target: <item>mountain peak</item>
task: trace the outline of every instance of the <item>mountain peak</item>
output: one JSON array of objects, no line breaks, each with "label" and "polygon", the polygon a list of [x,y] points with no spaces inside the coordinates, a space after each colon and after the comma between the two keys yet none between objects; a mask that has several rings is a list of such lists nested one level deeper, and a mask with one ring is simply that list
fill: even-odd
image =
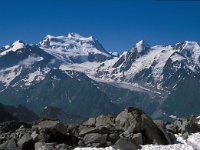
[{"label": "mountain peak", "polygon": [[137,49],[138,53],[144,53],[150,49],[150,45],[148,44],[143,40],[139,41],[137,44],[136,42],[135,48]]},{"label": "mountain peak", "polygon": [[139,41],[138,44],[137,42],[135,47],[137,48],[138,53],[141,53],[149,49],[150,49],[150,45],[148,44],[143,40]]},{"label": "mountain peak", "polygon": [[93,59],[97,60],[97,56],[99,60],[100,58],[104,60],[111,57],[111,54],[108,53],[99,42],[100,41],[96,40],[93,36],[88,37],[84,37],[76,33],[70,33],[66,36],[54,36],[48,35],[39,43],[39,47],[43,49],[47,52],[55,56],[61,60],[63,61],[74,62],[84,62]]},{"label": "mountain peak", "polygon": [[71,38],[79,38],[77,39],[82,38],[84,37],[76,33],[70,32],[67,37],[70,39]]},{"label": "mountain peak", "polygon": [[26,46],[25,42],[22,41],[22,40],[18,40],[14,42],[10,45],[7,45],[3,47],[2,52],[1,51],[0,56],[6,55],[8,52],[13,51],[14,52],[25,47]]}]

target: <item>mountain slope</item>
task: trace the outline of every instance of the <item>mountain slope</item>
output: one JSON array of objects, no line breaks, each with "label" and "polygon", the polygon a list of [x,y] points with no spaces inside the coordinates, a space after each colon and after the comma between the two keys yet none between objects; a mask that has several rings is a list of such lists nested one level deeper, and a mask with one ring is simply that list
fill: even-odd
[{"label": "mountain slope", "polygon": [[[165,46],[159,45],[155,46],[151,46],[144,41],[140,41],[132,48],[119,56],[108,52],[104,49],[100,42],[93,37],[85,37],[71,32],[68,36],[52,36],[48,35],[37,45],[31,45],[27,44],[22,41],[17,41],[0,49],[0,103],[16,105],[21,104],[26,106],[38,114],[46,107],[56,107],[68,114],[87,116],[92,116],[109,113],[115,113],[127,105],[141,108],[150,114],[156,116],[164,114],[162,113],[185,115],[189,113],[197,113],[197,109],[193,112],[180,110],[191,100],[193,101],[191,108],[200,96],[198,92],[191,90],[193,86],[199,88],[197,83],[200,81],[200,45],[196,42],[186,41],[173,45]],[[176,110],[176,106],[181,108]]]}]

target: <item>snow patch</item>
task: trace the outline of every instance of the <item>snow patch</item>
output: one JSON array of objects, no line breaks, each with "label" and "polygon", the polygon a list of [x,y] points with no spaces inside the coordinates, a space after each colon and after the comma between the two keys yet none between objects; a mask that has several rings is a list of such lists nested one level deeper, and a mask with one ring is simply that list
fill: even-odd
[{"label": "snow patch", "polygon": [[11,46],[6,45],[4,48],[6,49],[4,51],[0,53],[0,56],[3,56],[7,54],[8,52],[13,51],[14,52],[25,47],[25,44],[22,42],[18,40],[19,41],[14,42]]},{"label": "snow patch", "polygon": [[41,61],[45,58],[41,57],[36,56],[38,57],[30,56],[29,57],[18,63],[23,66],[30,66],[36,62],[37,62]]}]

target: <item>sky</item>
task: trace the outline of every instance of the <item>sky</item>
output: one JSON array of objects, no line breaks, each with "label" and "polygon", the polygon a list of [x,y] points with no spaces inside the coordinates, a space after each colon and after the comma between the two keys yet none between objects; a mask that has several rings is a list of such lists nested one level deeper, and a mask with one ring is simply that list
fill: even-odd
[{"label": "sky", "polygon": [[200,42],[200,1],[196,0],[186,1],[188,0],[0,0],[0,47],[20,39],[27,43],[37,44],[46,34],[55,35],[67,35],[70,31],[85,36],[93,36],[99,40],[107,51],[116,51],[121,52],[125,50],[128,50],[140,40],[144,40],[152,46],[157,44],[162,45],[175,44],[175,43],[187,40]]}]

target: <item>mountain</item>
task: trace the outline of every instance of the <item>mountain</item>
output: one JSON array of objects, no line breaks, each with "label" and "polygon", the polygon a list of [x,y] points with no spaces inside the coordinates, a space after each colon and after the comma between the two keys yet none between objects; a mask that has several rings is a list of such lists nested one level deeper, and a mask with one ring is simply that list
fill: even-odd
[{"label": "mountain", "polygon": [[44,50],[48,53],[54,56],[58,59],[64,62],[73,63],[80,63],[88,61],[103,61],[112,57],[112,55],[106,51],[103,47],[98,41],[98,40],[91,36],[89,37],[84,37],[78,34],[74,33],[69,33],[68,36],[54,36],[48,35],[39,43],[39,47]]},{"label": "mountain", "polygon": [[45,107],[43,111],[40,114],[40,118],[47,119],[59,120],[66,124],[76,124],[81,123],[87,119],[80,116],[73,115],[67,114],[63,111],[60,109],[56,107]]},{"label": "mountain", "polygon": [[[196,42],[186,41],[172,45],[164,46],[161,45],[151,46],[146,42],[142,40],[137,43],[129,50],[119,55],[114,52],[107,52],[96,38],[92,37],[84,37],[75,33],[70,33],[66,36],[52,36],[48,35],[37,44],[27,44],[22,41],[17,41],[0,49],[0,103],[16,105],[22,104],[39,115],[46,107],[58,108],[66,114],[79,115],[84,117],[95,116],[100,114],[115,113],[128,106],[132,106],[140,108],[155,117],[159,117],[164,114],[168,116],[173,114],[180,116],[199,113],[199,109],[195,105],[199,103],[200,93],[196,90],[200,88],[200,59],[200,45]],[[186,111],[185,108],[189,104],[195,109]]]},{"label": "mountain", "polygon": [[8,112],[6,110],[4,107],[4,105],[0,104],[0,123],[3,122],[15,120],[16,122],[17,118],[13,116]]},{"label": "mountain", "polygon": [[6,105],[4,105],[0,103],[0,122],[9,121],[15,121],[26,122],[30,122],[38,120],[39,118],[36,114],[29,110],[25,107],[21,105],[18,105],[17,107]]}]

